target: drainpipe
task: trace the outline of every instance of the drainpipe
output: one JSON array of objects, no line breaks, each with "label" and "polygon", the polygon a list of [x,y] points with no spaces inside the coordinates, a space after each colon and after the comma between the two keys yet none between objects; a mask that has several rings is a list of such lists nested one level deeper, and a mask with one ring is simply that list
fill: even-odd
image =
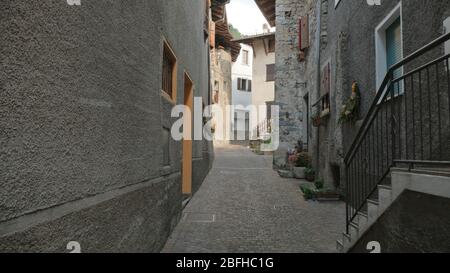
[{"label": "drainpipe", "polygon": [[[316,69],[317,69],[316,74],[316,91],[317,97],[316,99],[320,98],[320,88],[321,66],[321,18],[322,0],[318,0],[317,8],[317,12],[316,39],[315,44],[317,51],[317,52],[315,60],[317,66]],[[319,164],[320,147],[319,143],[320,139],[320,127],[318,127],[317,130],[316,154],[316,168],[318,172],[319,170]]]}]

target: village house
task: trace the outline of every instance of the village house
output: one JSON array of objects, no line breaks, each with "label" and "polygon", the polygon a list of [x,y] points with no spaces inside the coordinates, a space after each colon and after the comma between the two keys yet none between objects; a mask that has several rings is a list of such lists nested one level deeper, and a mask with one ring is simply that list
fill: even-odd
[{"label": "village house", "polygon": [[210,69],[212,92],[212,103],[218,105],[221,112],[221,119],[217,115],[213,117],[212,124],[214,136],[214,142],[224,144],[230,143],[233,133],[233,128],[234,114],[227,110],[232,104],[232,65],[237,59],[241,50],[240,44],[233,41],[233,37],[229,29],[225,4],[229,3],[229,0],[225,1],[220,1],[212,6],[210,45],[211,64]]},{"label": "village house", "polygon": [[271,133],[266,129],[261,129],[261,127],[270,127],[271,118],[271,107],[273,104],[275,96],[275,91],[274,87],[275,83],[275,32],[270,32],[269,27],[265,24],[263,27],[263,33],[250,36],[246,36],[234,41],[250,46],[253,50],[252,75],[252,90],[251,99],[252,105],[258,108],[255,117],[250,117],[251,135],[251,139],[254,140],[264,136],[258,134]]},{"label": "village house", "polygon": [[[69,5],[64,1],[33,1],[17,0],[0,10],[3,58],[1,64],[0,133],[0,252],[67,252],[67,244],[75,239],[83,252],[159,252],[181,217],[183,196],[189,197],[196,192],[211,167],[213,156],[212,143],[207,141],[173,141],[170,131],[174,120],[171,116],[173,105],[182,104],[192,108],[193,97],[201,97],[206,104],[210,101],[209,61],[210,45],[209,39],[210,1],[141,1],[130,3],[125,1],[82,1],[82,6]],[[211,0],[214,10],[224,5],[225,1]]]},{"label": "village house", "polygon": [[235,107],[234,112],[234,116],[231,127],[233,139],[233,143],[244,145],[248,145],[250,138],[250,112],[248,107],[252,105],[252,96],[253,84],[252,80],[253,76],[253,49],[250,45],[241,44],[241,51],[236,61],[232,65],[232,105]]},{"label": "village house", "polygon": [[[337,245],[340,251],[364,251],[367,243],[376,239],[389,251],[440,251],[450,239],[447,235],[431,242],[425,247],[420,243],[421,239],[415,228],[424,225],[419,221],[401,222],[397,215],[402,212],[412,219],[419,219],[426,213],[406,209],[402,204],[417,203],[429,209],[440,204],[448,204],[449,192],[440,186],[444,177],[439,173],[429,178],[419,176],[443,164],[449,167],[450,150],[448,77],[448,39],[444,35],[449,29],[450,8],[447,1],[381,1],[381,5],[368,5],[366,1],[326,0],[255,0],[272,26],[276,26],[276,52],[275,103],[280,106],[280,146],[274,156],[274,168],[283,170],[291,168],[287,157],[295,147],[310,154],[317,179],[323,180],[326,189],[333,189],[341,194],[347,201],[347,229]],[[430,211],[427,225],[439,226],[438,234],[446,229],[439,212]],[[395,238],[394,232],[408,234],[411,245],[401,239]],[[393,227],[394,223],[403,224],[400,230]],[[416,170],[417,176],[412,175],[408,170]],[[425,198],[423,194],[431,194],[431,198]],[[393,167],[401,168],[398,174]],[[426,183],[430,178],[434,183]]]}]

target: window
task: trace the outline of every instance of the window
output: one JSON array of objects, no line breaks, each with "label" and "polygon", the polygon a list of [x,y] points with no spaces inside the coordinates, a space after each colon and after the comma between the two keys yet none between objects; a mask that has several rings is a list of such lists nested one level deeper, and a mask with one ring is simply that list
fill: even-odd
[{"label": "window", "polygon": [[[450,17],[448,17],[444,22],[445,34],[446,32],[446,34],[450,32]],[[450,41],[447,41],[445,44],[445,55],[450,54]]]},{"label": "window", "polygon": [[214,83],[213,103],[218,104],[219,102],[219,83],[220,82],[216,81]]},{"label": "window", "polygon": [[247,79],[239,78],[238,77],[237,84],[237,90],[242,91],[246,91],[251,92],[252,90],[252,81]]},{"label": "window", "polygon": [[[386,30],[386,56],[387,68],[389,68],[397,63],[402,60],[401,40],[400,17]],[[401,75],[401,70],[394,71],[394,77],[396,78]]]},{"label": "window", "polygon": [[214,83],[214,90],[215,92],[219,92],[219,83],[220,82],[216,81]]},{"label": "window", "polygon": [[168,44],[164,41],[163,52],[162,75],[162,91],[166,93],[170,98],[171,100],[176,101],[176,73],[177,75],[176,68],[176,58],[173,52]]},{"label": "window", "polygon": [[305,114],[307,119],[303,118],[303,123],[304,131],[307,133],[303,135],[303,143],[305,143],[307,147],[309,146],[309,142],[311,129],[310,124],[310,109],[309,94],[306,94],[304,97],[304,106],[306,110],[306,112],[304,112],[304,116]]},{"label": "window", "polygon": [[243,50],[242,55],[243,53],[242,58],[242,64],[245,65],[249,65],[249,51],[245,50]]},{"label": "window", "polygon": [[275,64],[268,64],[270,65],[266,65],[266,81],[268,82],[275,81]]},{"label": "window", "polygon": [[[376,57],[376,86],[379,90],[389,68],[403,58],[402,37],[401,10],[401,3],[377,26],[375,33]],[[394,72],[394,76],[399,78],[403,73],[403,69],[401,68]]]},{"label": "window", "polygon": [[299,21],[299,48],[300,50],[304,50],[308,48],[309,46],[309,21],[308,16],[303,16]]},{"label": "window", "polygon": [[240,91],[244,91],[246,87],[246,80],[241,78],[238,78],[238,84],[237,89]]},{"label": "window", "polygon": [[321,93],[320,110],[321,116],[326,116],[330,114],[331,112],[331,100],[330,102],[331,94],[331,65],[328,61],[322,69],[321,76],[322,87],[321,88]]},{"label": "window", "polygon": [[268,44],[268,52],[271,53],[275,52],[275,39],[269,39]]}]

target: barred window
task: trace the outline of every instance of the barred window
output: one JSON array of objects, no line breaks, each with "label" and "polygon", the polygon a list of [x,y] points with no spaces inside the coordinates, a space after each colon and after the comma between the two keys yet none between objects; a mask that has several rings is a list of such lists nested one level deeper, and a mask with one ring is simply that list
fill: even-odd
[{"label": "barred window", "polygon": [[176,58],[173,52],[170,48],[168,44],[164,41],[163,56],[162,79],[162,90],[169,95],[172,100],[176,101],[175,87],[176,89]]}]

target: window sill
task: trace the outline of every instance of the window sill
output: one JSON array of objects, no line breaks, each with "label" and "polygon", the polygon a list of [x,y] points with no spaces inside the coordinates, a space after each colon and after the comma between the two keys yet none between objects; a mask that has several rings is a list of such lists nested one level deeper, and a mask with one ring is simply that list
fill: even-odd
[{"label": "window sill", "polygon": [[326,109],[322,111],[320,115],[321,118],[324,118],[330,115],[331,115],[331,111],[330,109]]}]

